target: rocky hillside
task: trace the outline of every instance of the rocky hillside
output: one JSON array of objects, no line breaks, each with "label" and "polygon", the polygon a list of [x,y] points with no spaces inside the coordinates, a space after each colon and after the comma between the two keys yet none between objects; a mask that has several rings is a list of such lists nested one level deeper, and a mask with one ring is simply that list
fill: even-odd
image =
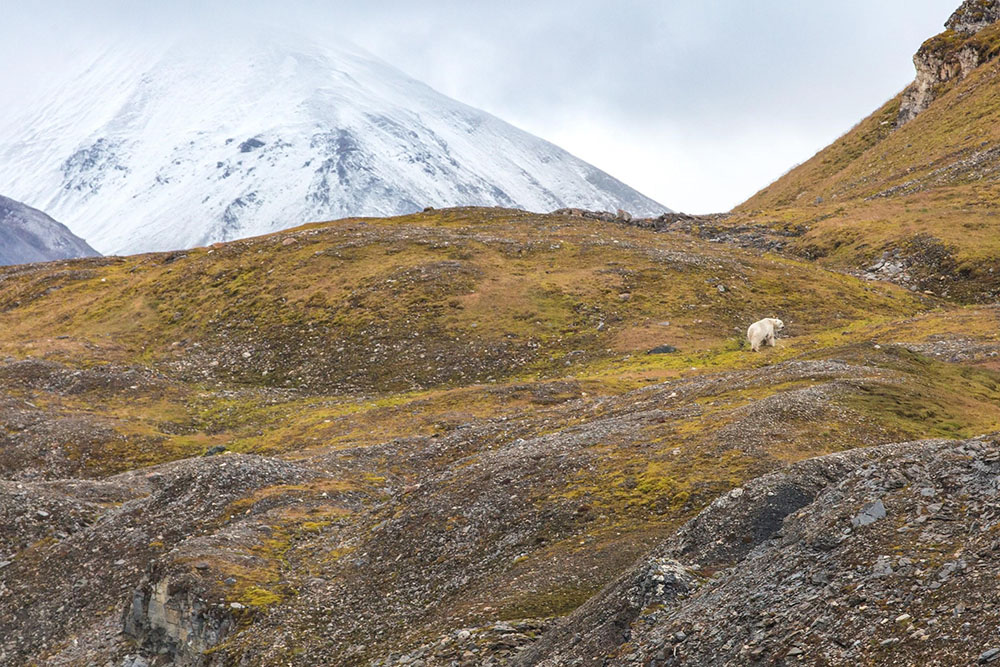
[{"label": "rocky hillside", "polygon": [[0,196],[0,265],[7,265],[47,261],[80,257],[90,257],[98,255],[84,240],[72,234],[69,229],[42,212],[6,197]]},{"label": "rocky hillside", "polygon": [[898,282],[909,287],[966,302],[991,302],[1000,294],[1000,229],[997,222],[1000,164],[1000,83],[998,66],[1000,51],[1000,4],[992,0],[967,0],[947,22],[947,30],[924,43],[915,56],[915,82],[818,154],[737,207],[734,218],[739,224],[756,223],[796,238],[788,245],[793,252],[827,265]]},{"label": "rocky hillside", "polygon": [[996,479],[1000,469],[1000,440],[995,436],[964,441],[929,441],[856,450],[805,461],[730,491],[577,611],[513,661],[520,665],[654,665],[793,664],[961,665],[990,663],[1000,657],[996,626],[1000,616],[1000,599],[992,582],[999,574],[994,554],[999,547]]},{"label": "rocky hillside", "polygon": [[[606,655],[625,663],[742,664],[748,658],[876,662],[888,654],[977,657],[987,649],[994,603],[971,585],[992,573],[988,556],[993,440],[976,437],[1000,430],[1000,311],[994,306],[963,306],[887,283],[864,280],[704,234],[690,218],[653,223],[469,207],[384,219],[350,219],[189,251],[11,267],[0,272],[0,627],[0,665],[387,665],[600,664]],[[773,314],[788,324],[776,347],[752,354],[742,340],[748,322]]]}]

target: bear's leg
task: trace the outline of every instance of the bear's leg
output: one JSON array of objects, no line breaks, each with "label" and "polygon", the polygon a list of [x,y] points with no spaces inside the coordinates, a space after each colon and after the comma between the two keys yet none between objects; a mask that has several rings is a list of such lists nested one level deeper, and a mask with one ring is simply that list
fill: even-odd
[{"label": "bear's leg", "polygon": [[767,337],[767,341],[771,347],[775,347],[775,338],[773,333]]}]

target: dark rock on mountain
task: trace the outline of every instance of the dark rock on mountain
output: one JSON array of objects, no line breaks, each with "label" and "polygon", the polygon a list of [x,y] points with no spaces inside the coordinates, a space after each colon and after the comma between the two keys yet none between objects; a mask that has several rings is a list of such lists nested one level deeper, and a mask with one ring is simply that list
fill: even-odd
[{"label": "dark rock on mountain", "polygon": [[82,257],[98,256],[97,252],[82,239],[72,234],[67,227],[51,218],[43,212],[6,197],[0,196],[0,265],[19,264]]}]

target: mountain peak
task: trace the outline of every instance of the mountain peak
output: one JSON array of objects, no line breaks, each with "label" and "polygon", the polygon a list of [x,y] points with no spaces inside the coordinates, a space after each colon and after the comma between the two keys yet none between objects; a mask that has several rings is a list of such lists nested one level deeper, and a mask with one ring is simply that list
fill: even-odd
[{"label": "mountain peak", "polygon": [[119,253],[180,248],[260,234],[316,220],[411,213],[423,208],[465,205],[500,206],[546,211],[569,206],[656,215],[668,209],[563,150],[485,113],[446,97],[349,43],[320,44],[286,35],[253,30],[209,43],[190,38],[137,51],[115,49],[93,62],[86,72],[53,90],[47,103],[26,110],[25,120],[0,133],[0,177],[14,196],[34,201],[67,222],[103,252]]}]

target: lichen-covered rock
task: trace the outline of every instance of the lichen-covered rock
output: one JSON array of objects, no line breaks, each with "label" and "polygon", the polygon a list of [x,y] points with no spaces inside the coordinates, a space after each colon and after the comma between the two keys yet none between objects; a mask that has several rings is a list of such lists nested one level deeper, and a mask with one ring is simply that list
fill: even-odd
[{"label": "lichen-covered rock", "polygon": [[922,112],[947,89],[946,83],[963,79],[988,58],[995,56],[997,35],[995,30],[985,39],[977,39],[976,34],[1000,21],[1000,3],[995,0],[966,0],[951,16],[946,23],[946,31],[926,41],[914,56],[913,60],[916,71],[916,79],[904,90],[896,122],[896,128],[904,125]]},{"label": "lichen-covered rock", "polygon": [[204,653],[218,644],[226,637],[236,624],[231,605],[211,603],[199,596],[196,589],[183,579],[173,580],[166,576],[137,589],[133,595],[132,605],[126,609],[123,621],[123,631],[153,655],[168,655],[172,665],[199,665],[204,663]]},{"label": "lichen-covered rock", "polygon": [[942,86],[950,81],[964,78],[981,63],[980,50],[974,45],[964,45],[954,50],[941,49],[936,40],[931,40],[918,50],[913,59],[916,75],[914,82],[905,89],[896,121],[896,127],[901,126],[910,121],[927,108],[941,92]]},{"label": "lichen-covered rock", "polygon": [[1000,3],[996,0],[965,0],[946,22],[946,28],[962,33],[974,33],[993,23],[1000,21]]}]

